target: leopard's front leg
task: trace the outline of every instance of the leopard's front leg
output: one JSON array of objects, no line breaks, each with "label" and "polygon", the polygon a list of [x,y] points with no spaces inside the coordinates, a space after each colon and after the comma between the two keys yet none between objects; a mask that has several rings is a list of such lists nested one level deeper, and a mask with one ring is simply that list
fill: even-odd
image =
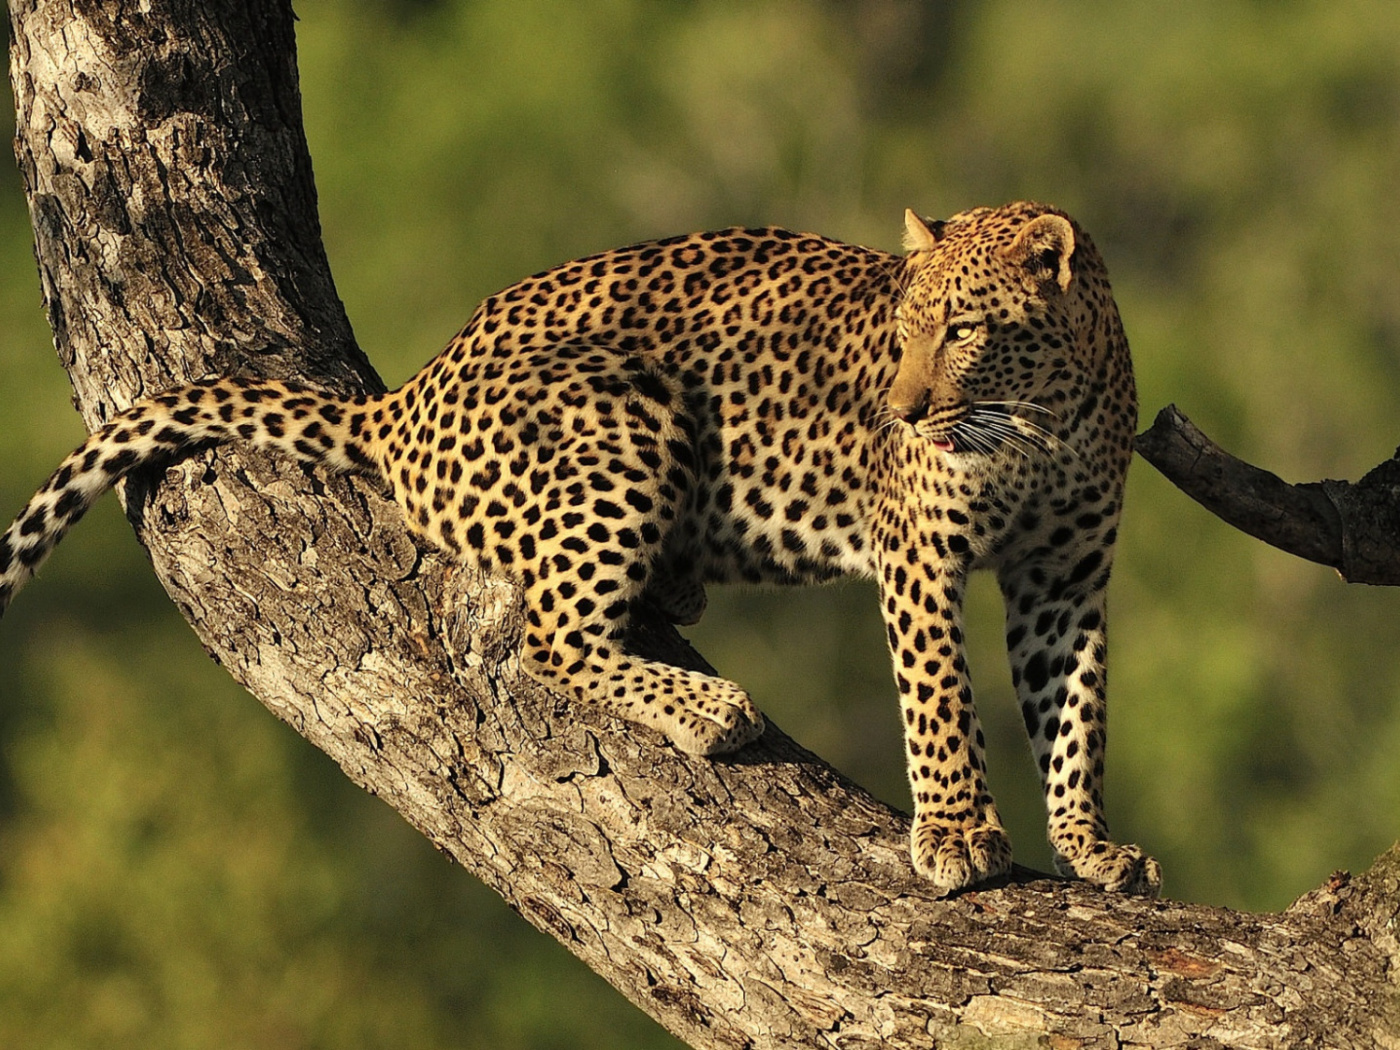
[{"label": "leopard's front leg", "polygon": [[986,783],[983,736],[973,701],[963,646],[962,604],[968,566],[959,562],[928,565],[894,537],[879,537],[882,603],[904,722],[908,768],[914,804],[911,851],[914,868],[946,894],[1010,870],[1011,846]]},{"label": "leopard's front leg", "polygon": [[1136,846],[1112,843],[1102,805],[1106,732],[1106,606],[1107,560],[1101,550],[1086,550],[1048,564],[1004,568],[999,577],[1007,610],[1007,644],[1013,678],[1040,775],[1048,813],[1048,836],[1059,872],[1115,890],[1155,896],[1161,886],[1160,864]]}]

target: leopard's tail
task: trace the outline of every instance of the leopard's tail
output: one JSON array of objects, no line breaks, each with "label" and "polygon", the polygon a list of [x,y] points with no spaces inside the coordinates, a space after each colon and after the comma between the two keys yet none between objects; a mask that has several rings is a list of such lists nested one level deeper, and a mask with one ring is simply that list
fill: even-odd
[{"label": "leopard's tail", "polygon": [[274,448],[305,462],[346,471],[372,468],[369,450],[374,401],[363,396],[343,400],[295,382],[229,378],[203,381],[165,392],[118,413],[67,457],[0,538],[0,615],[61,539],[98,498],[130,472],[150,462],[204,442],[244,441],[256,446]]}]

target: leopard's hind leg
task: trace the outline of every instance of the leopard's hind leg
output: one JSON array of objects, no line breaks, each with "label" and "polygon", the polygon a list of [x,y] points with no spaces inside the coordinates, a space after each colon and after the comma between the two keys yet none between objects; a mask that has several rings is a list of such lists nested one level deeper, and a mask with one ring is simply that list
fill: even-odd
[{"label": "leopard's hind leg", "polygon": [[477,443],[496,452],[495,465],[475,465],[470,478],[486,478],[491,488],[456,501],[471,513],[453,523],[446,544],[522,581],[528,609],[521,665],[534,680],[566,696],[658,730],[688,753],[713,754],[734,750],[761,734],[765,723],[744,689],[721,678],[635,656],[625,650],[623,642],[634,606],[646,600],[676,620],[698,617],[703,605],[703,589],[673,592],[663,550],[685,509],[694,473],[692,441],[682,418],[679,395],[641,360],[603,348],[562,346],[519,363],[516,381],[494,412],[476,420]]}]

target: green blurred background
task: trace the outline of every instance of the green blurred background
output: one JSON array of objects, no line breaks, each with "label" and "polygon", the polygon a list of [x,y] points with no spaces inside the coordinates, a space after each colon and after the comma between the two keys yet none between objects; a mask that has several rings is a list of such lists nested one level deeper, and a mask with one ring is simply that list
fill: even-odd
[{"label": "green blurred background", "polygon": [[[1136,357],[1145,419],[1173,400],[1230,449],[1293,480],[1359,476],[1400,441],[1400,5],[1389,3],[906,2],[684,3],[655,0],[305,0],[297,6],[305,113],[332,267],[361,343],[392,385],[433,355],[486,293],[555,262],[638,239],[736,223],[776,223],[894,249],[904,206],[937,215],[1026,196],[1060,203],[1086,224],[1107,258]],[[0,628],[0,1047],[530,1048],[675,1046],[655,1025],[429,846],[211,665],[157,585],[112,499],[77,531]],[[1134,471],[1115,584],[1109,804],[1115,830],[1163,860],[1170,896],[1243,908],[1278,909],[1340,867],[1361,868],[1400,835],[1400,592],[1356,587],[1247,539],[1203,513],[1139,461]],[[787,730],[887,800],[907,806],[893,696],[873,594],[857,584],[785,593],[718,593],[693,638]],[[44,326],[19,180],[8,160],[0,175],[0,507],[7,519],[82,434]],[[1046,865],[1040,803],[1005,669],[998,602],[988,579],[972,593],[972,661],[991,746],[992,778],[1024,863]]]}]

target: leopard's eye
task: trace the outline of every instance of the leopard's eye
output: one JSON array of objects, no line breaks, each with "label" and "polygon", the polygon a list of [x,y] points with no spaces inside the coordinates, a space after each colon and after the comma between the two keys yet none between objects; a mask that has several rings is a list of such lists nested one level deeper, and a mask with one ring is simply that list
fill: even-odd
[{"label": "leopard's eye", "polygon": [[979,326],[972,322],[955,322],[947,327],[947,341],[954,343],[967,342],[975,336]]}]

